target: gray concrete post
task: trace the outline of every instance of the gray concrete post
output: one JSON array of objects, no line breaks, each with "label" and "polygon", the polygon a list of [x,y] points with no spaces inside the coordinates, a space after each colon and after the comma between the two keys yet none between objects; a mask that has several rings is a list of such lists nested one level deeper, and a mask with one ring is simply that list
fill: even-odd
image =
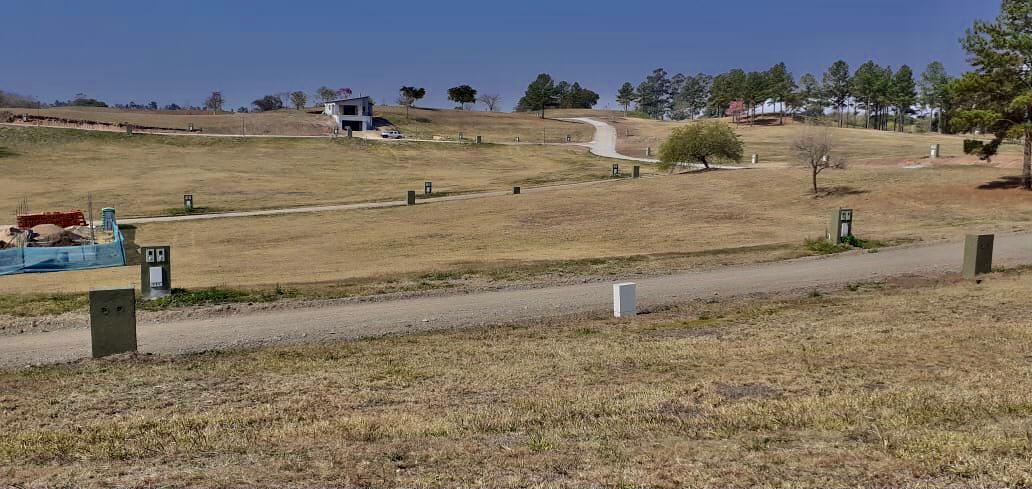
[{"label": "gray concrete post", "polygon": [[113,289],[91,290],[89,294],[91,347],[93,357],[97,358],[120,353],[135,352],[137,348],[135,299],[135,291],[131,288],[125,289]]},{"label": "gray concrete post", "polygon": [[411,190],[407,192],[407,205],[415,205],[416,203],[416,191]]},{"label": "gray concrete post", "polygon": [[640,168],[642,168],[638,165],[634,165],[633,168],[633,178],[640,178]]},{"label": "gray concrete post", "polygon": [[513,189],[513,193],[514,195],[518,195],[521,194],[521,187],[517,186],[514,186]]},{"label": "gray concrete post", "polygon": [[965,239],[963,270],[963,276],[967,279],[976,279],[979,275],[991,273],[992,269],[992,260],[994,240],[994,234],[986,234],[984,235],[967,235]]}]

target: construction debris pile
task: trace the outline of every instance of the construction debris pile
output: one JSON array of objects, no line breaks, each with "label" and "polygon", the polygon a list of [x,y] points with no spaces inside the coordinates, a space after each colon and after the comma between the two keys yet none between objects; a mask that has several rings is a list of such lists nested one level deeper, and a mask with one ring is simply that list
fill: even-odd
[{"label": "construction debris pile", "polygon": [[[91,239],[91,229],[87,226],[71,226],[63,228],[54,224],[40,224],[26,229],[8,225],[0,226],[0,249],[27,247],[55,247],[78,246],[95,244],[96,239]],[[110,241],[110,236],[102,236],[107,239],[102,241]]]}]

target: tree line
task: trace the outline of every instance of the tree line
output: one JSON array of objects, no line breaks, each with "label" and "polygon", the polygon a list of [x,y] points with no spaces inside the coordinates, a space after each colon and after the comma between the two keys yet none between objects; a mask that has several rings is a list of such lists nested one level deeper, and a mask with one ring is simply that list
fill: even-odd
[{"label": "tree line", "polygon": [[934,116],[933,128],[942,131],[947,130],[946,117],[955,104],[950,86],[953,80],[939,61],[928,65],[918,81],[909,65],[903,65],[895,70],[868,60],[853,72],[847,62],[840,60],[830,65],[826,71],[817,75],[806,73],[797,80],[784,63],[778,63],[763,71],[748,71],[738,68],[716,75],[701,73],[693,75],[677,74],[670,76],[664,68],[657,68],[638,84],[624,83],[617,92],[616,99],[626,112],[632,106],[644,117],[680,120],[701,116],[720,117],[729,114],[740,120],[754,120],[757,110],[763,111],[771,105],[781,119],[786,115],[826,116],[830,112],[840,126],[850,124],[849,114],[852,110],[852,124],[858,125],[858,113],[863,111],[863,127],[887,130],[892,120],[894,130],[902,130],[919,103],[931,109]]}]

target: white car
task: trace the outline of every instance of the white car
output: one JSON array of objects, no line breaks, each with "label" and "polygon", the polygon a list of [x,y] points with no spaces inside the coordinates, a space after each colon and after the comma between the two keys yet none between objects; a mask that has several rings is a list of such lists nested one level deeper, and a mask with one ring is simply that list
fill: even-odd
[{"label": "white car", "polygon": [[381,133],[381,137],[387,139],[402,139],[404,136],[399,131],[395,130],[385,131]]}]

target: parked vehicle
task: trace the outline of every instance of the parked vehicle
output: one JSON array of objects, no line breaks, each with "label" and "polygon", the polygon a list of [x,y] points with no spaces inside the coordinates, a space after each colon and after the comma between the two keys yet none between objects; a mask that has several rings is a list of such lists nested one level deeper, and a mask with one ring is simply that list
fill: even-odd
[{"label": "parked vehicle", "polygon": [[399,131],[395,130],[385,131],[381,133],[381,137],[387,139],[402,139],[404,136]]}]

